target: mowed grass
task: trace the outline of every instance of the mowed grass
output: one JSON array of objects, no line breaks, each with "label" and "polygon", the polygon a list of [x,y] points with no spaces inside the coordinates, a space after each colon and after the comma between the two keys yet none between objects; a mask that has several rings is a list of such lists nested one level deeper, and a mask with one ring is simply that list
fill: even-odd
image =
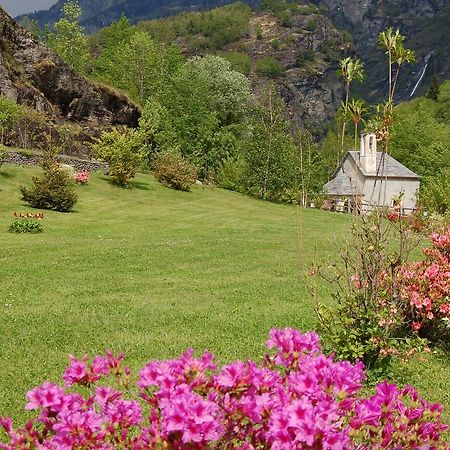
[{"label": "mowed grass", "polygon": [[[7,166],[0,172],[0,336],[0,414],[24,419],[25,391],[45,380],[58,381],[68,361],[67,355],[98,354],[110,349],[117,353],[123,350],[131,367],[137,369],[153,358],[174,358],[190,346],[199,351],[210,349],[221,363],[238,358],[261,358],[270,328],[290,326],[306,331],[315,328],[315,317],[305,275],[313,259],[332,260],[337,257],[339,242],[347,237],[350,216],[268,203],[219,189],[208,189],[196,186],[188,193],[172,191],[159,185],[150,175],[138,175],[134,189],[125,190],[113,186],[100,174],[92,175],[89,185],[78,187],[79,200],[73,213],[45,212],[44,233],[36,235],[14,235],[6,231],[13,211],[25,212],[33,211],[20,201],[19,185],[30,184],[32,175],[39,173],[39,169]],[[398,378],[403,383],[414,382],[429,399],[442,401],[450,410],[450,381],[449,358],[438,352],[422,362],[417,360],[398,368]],[[321,292],[325,300],[329,299],[330,289],[324,286]]]}]

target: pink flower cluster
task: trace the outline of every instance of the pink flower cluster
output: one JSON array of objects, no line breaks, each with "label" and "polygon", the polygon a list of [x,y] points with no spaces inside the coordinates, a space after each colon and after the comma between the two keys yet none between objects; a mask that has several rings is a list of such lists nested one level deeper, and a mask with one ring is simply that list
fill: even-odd
[{"label": "pink flower cluster", "polygon": [[90,172],[88,171],[80,171],[82,172],[77,172],[73,175],[73,179],[74,179],[76,183],[81,184],[87,184],[89,180],[90,174]]},{"label": "pink flower cluster", "polygon": [[425,259],[418,263],[408,264],[400,267],[397,276],[401,296],[407,301],[412,309],[411,315],[412,317],[412,329],[418,330],[431,321],[437,319],[443,319],[450,320],[450,226],[447,231],[441,234],[435,233],[430,236],[432,247],[423,249]]},{"label": "pink flower cluster", "polygon": [[[219,448],[247,450],[263,449],[288,450],[294,449],[357,450],[405,448],[412,449],[448,449],[442,436],[447,427],[441,423],[442,406],[424,401],[411,386],[400,390],[396,385],[385,382],[377,386],[375,395],[367,398],[359,396],[365,374],[361,363],[339,362],[321,352],[319,336],[314,333],[302,334],[295,329],[272,329],[267,344],[273,351],[265,356],[263,363],[236,361],[218,369],[213,363],[213,355],[207,352],[195,359],[191,349],[177,359],[151,362],[139,372],[137,391],[129,388],[130,372],[123,364],[123,354],[116,358],[111,354],[95,357],[90,364],[85,356],[80,360],[71,355],[69,366],[64,373],[65,388],[47,382],[28,392],[26,410],[37,410],[38,417],[21,428],[14,428],[10,418],[0,418],[0,424],[9,436],[9,442],[0,444],[2,450],[33,448],[44,450],[67,450],[77,448],[109,450],[118,448],[135,449],[206,449]],[[83,396],[68,390],[71,385],[83,386],[87,393]],[[109,386],[98,386],[107,380]]]}]

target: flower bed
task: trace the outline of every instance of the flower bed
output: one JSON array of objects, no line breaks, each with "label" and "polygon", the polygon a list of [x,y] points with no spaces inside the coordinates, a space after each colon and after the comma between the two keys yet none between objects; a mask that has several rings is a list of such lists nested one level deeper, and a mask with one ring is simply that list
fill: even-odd
[{"label": "flower bed", "polygon": [[[198,359],[190,349],[178,359],[161,361],[154,360],[140,370],[136,389],[131,384],[131,372],[124,364],[124,354],[115,357],[109,352],[104,356],[97,356],[89,363],[86,355],[80,360],[71,355],[70,363],[63,376],[65,388],[46,382],[27,393],[26,409],[36,411],[38,417],[21,428],[14,428],[10,419],[4,417],[0,422],[9,437],[9,442],[0,445],[2,449],[34,448],[41,449],[154,449],[158,448],[181,449],[338,449],[447,448],[441,434],[448,428],[441,423],[442,406],[423,400],[412,387],[400,388],[386,382],[377,385],[375,394],[368,398],[358,396],[365,376],[362,363],[339,362],[321,352],[319,335],[312,333],[301,334],[294,329],[272,329],[267,345],[273,351],[266,355],[262,363],[236,361],[219,369],[213,364],[213,354],[206,352]],[[76,392],[70,390],[75,384]]]}]

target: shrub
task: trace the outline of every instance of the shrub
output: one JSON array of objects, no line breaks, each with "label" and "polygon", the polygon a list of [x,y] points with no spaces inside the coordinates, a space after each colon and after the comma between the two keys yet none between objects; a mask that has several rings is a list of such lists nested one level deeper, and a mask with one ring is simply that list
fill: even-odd
[{"label": "shrub", "polygon": [[275,38],[271,40],[271,47],[275,50],[279,50],[281,48],[282,44],[282,43],[279,38]]},{"label": "shrub", "polygon": [[315,57],[315,52],[311,49],[307,49],[303,51],[297,56],[296,62],[296,66],[300,68],[301,67],[303,67],[306,62],[309,62],[314,61]]},{"label": "shrub", "polygon": [[217,175],[217,180],[218,186],[222,188],[236,191],[240,191],[242,188],[241,184],[241,180],[243,169],[243,162],[241,159],[227,158],[222,164]]},{"label": "shrub", "polygon": [[291,28],[293,25],[291,14],[288,10],[284,10],[286,11],[282,11],[279,13],[277,15],[280,21],[281,26],[288,28]]},{"label": "shrub", "polygon": [[164,185],[170,188],[183,191],[189,191],[191,185],[196,181],[197,173],[196,168],[189,162],[177,153],[171,152],[166,152],[157,156],[154,162],[154,173],[157,180]]},{"label": "shrub", "polygon": [[161,361],[154,360],[140,370],[137,388],[130,385],[131,370],[124,364],[124,354],[114,357],[111,352],[88,361],[87,355],[80,359],[70,355],[70,363],[63,375],[65,387],[47,382],[28,391],[26,409],[33,412],[35,417],[24,428],[14,428],[10,418],[0,418],[0,424],[6,432],[9,442],[0,446],[7,449],[27,447],[54,449],[58,448],[197,449],[322,449],[394,449],[445,448],[444,433],[448,426],[442,424],[442,405],[427,403],[411,386],[401,389],[386,381],[376,386],[376,393],[369,397],[359,396],[365,374],[361,363],[337,362],[321,353],[320,337],[314,333],[301,334],[296,329],[272,329],[267,345],[273,351],[265,356],[262,363],[236,361],[217,369],[212,353],[206,352],[198,359],[190,349],[177,359]]},{"label": "shrub", "polygon": [[417,338],[410,328],[411,323],[403,312],[402,302],[398,295],[397,270],[407,259],[414,243],[407,221],[388,222],[384,220],[381,213],[373,212],[369,217],[363,217],[352,226],[349,242],[341,251],[341,261],[336,264],[316,265],[312,271],[331,283],[335,302],[331,305],[317,304],[316,310],[319,318],[319,329],[326,340],[329,349],[333,349],[338,357],[354,361],[360,359],[371,369],[382,372],[386,369],[393,355],[410,353],[425,346],[426,342]]},{"label": "shrub", "polygon": [[403,265],[397,269],[396,278],[399,288],[399,294],[403,301],[403,307],[406,311],[406,316],[412,329],[419,332],[421,336],[434,340],[447,340],[450,334],[450,225],[444,233],[434,233],[430,235],[431,247],[422,249],[425,259],[420,262]]},{"label": "shrub", "polygon": [[258,24],[256,27],[256,36],[258,40],[262,40],[263,38],[263,30],[261,26],[261,25]]},{"label": "shrub", "polygon": [[284,73],[284,67],[278,59],[271,57],[260,58],[256,63],[256,70],[260,75],[272,78],[281,77]]},{"label": "shrub", "polygon": [[145,150],[142,135],[136,130],[126,128],[122,130],[115,129],[111,131],[102,133],[100,138],[96,138],[92,146],[94,152],[97,157],[108,163],[109,167],[109,174],[114,184],[123,187],[127,187],[130,181],[135,175],[137,169],[145,157]]},{"label": "shrub", "polygon": [[20,217],[12,220],[8,227],[8,231],[11,233],[33,233],[33,234],[42,232],[43,228],[42,223],[37,220],[33,218],[20,218]]},{"label": "shrub", "polygon": [[78,184],[87,184],[89,180],[90,174],[90,172],[88,171],[83,171],[79,172],[76,172],[73,176],[74,181]]},{"label": "shrub", "polygon": [[0,145],[0,168],[1,168],[5,161],[8,156],[8,152],[6,148],[1,144]]},{"label": "shrub", "polygon": [[316,30],[317,28],[317,21],[313,19],[310,19],[305,26],[305,30],[312,32]]},{"label": "shrub", "polygon": [[230,62],[232,69],[241,73],[245,75],[249,75],[251,68],[251,59],[249,55],[243,52],[233,51],[225,52],[219,55],[224,58]]},{"label": "shrub", "polygon": [[63,212],[71,211],[77,200],[77,196],[75,190],[74,182],[70,174],[65,170],[61,168],[56,159],[56,154],[54,149],[50,148],[45,152],[43,160],[41,164],[44,172],[42,177],[33,177],[33,186],[29,188],[21,187],[22,199],[35,208],[51,209]]}]

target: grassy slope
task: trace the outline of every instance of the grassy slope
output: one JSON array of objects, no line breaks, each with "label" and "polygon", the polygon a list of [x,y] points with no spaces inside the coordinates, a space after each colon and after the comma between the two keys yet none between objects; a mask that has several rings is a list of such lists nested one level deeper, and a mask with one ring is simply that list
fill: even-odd
[{"label": "grassy slope", "polygon": [[[37,169],[7,167],[0,175],[0,333],[2,340],[0,351],[0,415],[10,413],[14,417],[23,417],[24,391],[46,379],[56,381],[66,364],[68,353],[93,355],[108,348],[126,352],[129,364],[135,369],[155,357],[174,357],[191,345],[199,351],[207,348],[216,353],[220,361],[247,357],[258,358],[262,353],[268,330],[272,327],[292,326],[304,330],[313,329],[315,321],[302,270],[318,253],[322,258],[335,257],[335,247],[329,241],[344,236],[349,220],[348,216],[265,203],[230,192],[195,187],[192,193],[180,193],[163,188],[149,176],[139,175],[135,190],[123,190],[113,187],[99,175],[94,176],[90,184],[79,188],[79,201],[75,212],[67,214],[48,212],[44,224],[45,232],[40,235],[12,235],[6,232],[12,211],[30,211],[19,201],[19,185],[26,183]],[[424,364],[416,362],[402,370],[404,381],[412,381],[420,386],[427,395],[450,406],[449,394],[445,391],[450,379],[447,360],[433,356]]]}]

